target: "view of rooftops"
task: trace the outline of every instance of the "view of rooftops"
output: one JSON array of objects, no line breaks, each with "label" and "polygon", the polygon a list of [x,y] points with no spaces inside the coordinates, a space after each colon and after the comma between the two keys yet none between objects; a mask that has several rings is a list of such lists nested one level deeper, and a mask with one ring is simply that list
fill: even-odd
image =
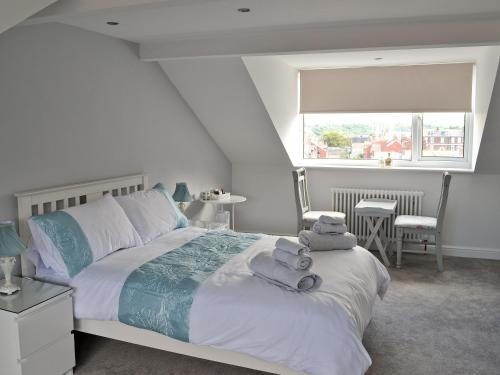
[{"label": "view of rooftops", "polygon": [[[435,157],[440,158],[464,158],[464,153],[466,118],[466,114],[462,112],[436,113],[338,113],[304,114],[304,159],[335,159],[378,160],[390,157],[397,160],[411,160],[415,158]],[[415,150],[417,155],[411,155]]]}]

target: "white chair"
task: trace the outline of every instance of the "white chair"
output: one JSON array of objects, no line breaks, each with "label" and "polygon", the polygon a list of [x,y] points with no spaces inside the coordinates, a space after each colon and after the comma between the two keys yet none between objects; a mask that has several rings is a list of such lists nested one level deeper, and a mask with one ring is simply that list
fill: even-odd
[{"label": "white chair", "polygon": [[330,211],[312,211],[311,209],[308,192],[307,177],[305,168],[300,168],[292,172],[295,192],[295,196],[297,212],[297,221],[298,219],[297,233],[304,229],[310,229],[314,223],[318,220],[321,215],[338,216],[345,218],[345,214],[340,212]]},{"label": "white chair", "polygon": [[437,267],[439,271],[443,271],[442,240],[442,234],[443,224],[449,189],[451,179],[451,175],[447,172],[443,172],[442,185],[440,198],[437,211],[437,217],[431,217],[404,215],[398,216],[395,221],[394,224],[396,228],[397,246],[397,260],[396,267],[401,269],[401,262],[403,242],[403,238],[404,234],[430,235],[434,237],[435,250],[437,262]]}]

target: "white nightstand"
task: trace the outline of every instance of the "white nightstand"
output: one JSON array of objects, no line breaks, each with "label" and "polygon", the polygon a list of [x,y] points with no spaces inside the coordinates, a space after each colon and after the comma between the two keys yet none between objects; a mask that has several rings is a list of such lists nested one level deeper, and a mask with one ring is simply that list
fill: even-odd
[{"label": "white nightstand", "polygon": [[22,290],[10,296],[0,295],[0,373],[7,375],[53,375],[72,374],[72,370],[75,365],[74,339],[72,334],[73,322],[72,288],[59,286],[30,279],[13,277],[13,281],[23,286]]},{"label": "white nightstand", "polygon": [[190,226],[202,228],[212,230],[225,230],[229,229],[228,225],[225,223],[217,222],[213,221],[195,220],[189,220],[189,222]]}]

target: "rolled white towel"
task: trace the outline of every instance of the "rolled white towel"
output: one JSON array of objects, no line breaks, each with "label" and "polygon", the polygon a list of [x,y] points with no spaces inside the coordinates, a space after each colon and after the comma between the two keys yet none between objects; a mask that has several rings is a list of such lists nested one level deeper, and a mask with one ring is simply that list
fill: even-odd
[{"label": "rolled white towel", "polygon": [[271,283],[285,288],[289,290],[298,291],[306,291],[317,287],[321,284],[322,280],[320,276],[308,271],[301,271],[293,270],[275,261],[270,252],[260,252],[249,261],[249,266],[254,275],[262,278]]},{"label": "rolled white towel", "polygon": [[303,244],[307,246],[313,251],[338,250],[345,250],[354,248],[357,244],[357,240],[356,236],[348,232],[341,234],[319,234],[312,231],[304,230],[299,233],[299,241]]},{"label": "rolled white towel", "polygon": [[305,254],[299,255],[294,255],[287,252],[278,248],[275,248],[272,254],[275,260],[282,263],[288,267],[297,270],[309,270],[312,266],[313,261],[311,257]]},{"label": "rolled white towel", "polygon": [[306,253],[310,251],[310,249],[306,246],[298,242],[294,241],[284,238],[279,238],[276,242],[275,247],[294,255],[300,255]]},{"label": "rolled white towel", "polygon": [[332,215],[321,215],[318,220],[320,222],[326,224],[338,225],[339,224],[345,224],[345,217],[346,217],[345,213],[337,212],[335,213],[330,214]]},{"label": "rolled white towel", "polygon": [[317,233],[322,234],[342,234],[347,232],[347,226],[344,224],[326,224],[319,221],[318,221],[313,224],[312,230]]}]

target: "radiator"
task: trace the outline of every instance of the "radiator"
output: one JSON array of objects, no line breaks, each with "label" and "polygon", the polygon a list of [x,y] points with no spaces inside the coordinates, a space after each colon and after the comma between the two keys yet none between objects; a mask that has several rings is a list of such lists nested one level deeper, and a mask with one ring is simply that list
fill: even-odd
[{"label": "radiator", "polygon": [[[393,223],[397,215],[421,215],[424,192],[414,191],[382,190],[374,189],[346,188],[336,187],[331,189],[332,195],[332,205],[334,211],[344,212],[346,215],[346,222],[349,231],[357,236],[359,240],[366,240],[369,235],[369,231],[365,219],[356,215],[354,209],[357,203],[362,199],[377,198],[381,198],[397,200],[396,215],[394,215],[384,223],[387,237],[391,240],[396,240],[396,234]],[[416,235],[405,235],[405,239],[410,240],[417,240]]]}]

